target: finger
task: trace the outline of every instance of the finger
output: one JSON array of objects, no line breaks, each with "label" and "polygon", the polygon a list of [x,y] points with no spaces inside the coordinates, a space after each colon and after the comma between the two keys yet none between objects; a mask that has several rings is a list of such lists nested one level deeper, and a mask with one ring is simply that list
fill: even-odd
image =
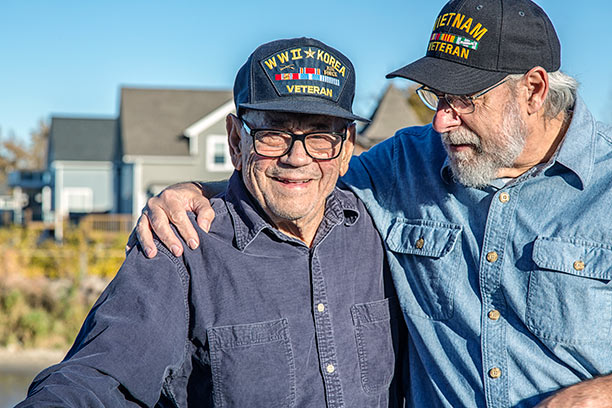
[{"label": "finger", "polygon": [[148,216],[144,211],[143,213],[139,218],[135,231],[137,239],[144,251],[146,256],[149,258],[154,258],[157,254],[157,249],[155,245]]},{"label": "finger", "polygon": [[196,215],[196,220],[198,224],[205,232],[209,232],[210,226],[215,217],[215,213],[210,204],[210,201],[204,197],[200,197],[193,199],[193,211]]},{"label": "finger", "polygon": [[176,229],[186,242],[191,249],[195,249],[199,245],[199,241],[197,233],[185,210],[182,208],[168,214],[168,218],[171,223],[175,225]]},{"label": "finger", "polygon": [[[159,208],[156,209],[152,208],[146,211],[147,217],[152,230],[153,230],[161,242],[177,257],[183,253],[183,248],[181,243],[170,226],[169,221],[169,217],[166,212]],[[151,233],[149,229],[148,233]]]}]

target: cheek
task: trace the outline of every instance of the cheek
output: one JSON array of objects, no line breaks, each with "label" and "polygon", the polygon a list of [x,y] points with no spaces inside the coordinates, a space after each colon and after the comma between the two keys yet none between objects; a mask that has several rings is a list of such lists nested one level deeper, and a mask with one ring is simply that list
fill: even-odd
[{"label": "cheek", "polygon": [[341,165],[342,165],[340,161],[335,161],[331,163],[321,163],[320,169],[323,175],[321,180],[324,186],[331,191],[335,185],[337,181],[340,174]]}]

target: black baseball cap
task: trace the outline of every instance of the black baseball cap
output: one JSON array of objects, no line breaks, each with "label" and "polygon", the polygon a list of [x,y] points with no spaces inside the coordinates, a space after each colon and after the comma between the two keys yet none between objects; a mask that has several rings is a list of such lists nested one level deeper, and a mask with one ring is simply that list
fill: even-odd
[{"label": "black baseball cap", "polygon": [[335,49],[315,39],[305,37],[273,41],[259,46],[249,57],[237,74],[234,85],[234,100],[238,117],[246,109],[325,115],[347,119],[368,122],[368,120],[351,113],[355,90],[355,72],[351,61],[344,55]]},{"label": "black baseball cap", "polygon": [[426,56],[406,66],[388,74],[386,78],[403,77],[444,93],[460,95],[469,95],[485,89],[500,81],[509,74],[523,74],[536,66],[541,66],[549,72],[557,71],[560,67],[560,43],[552,23],[544,11],[530,0],[450,0],[443,8],[435,21],[433,31],[429,40]]}]

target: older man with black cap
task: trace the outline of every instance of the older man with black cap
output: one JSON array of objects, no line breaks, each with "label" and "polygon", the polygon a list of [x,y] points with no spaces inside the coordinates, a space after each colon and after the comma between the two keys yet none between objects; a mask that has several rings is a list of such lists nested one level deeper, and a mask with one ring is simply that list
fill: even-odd
[{"label": "older man with black cap", "polygon": [[[411,336],[409,340],[411,400],[417,406],[445,406],[512,407],[536,405],[550,407],[581,406],[612,407],[612,226],[606,222],[612,201],[612,128],[596,121],[578,95],[576,80],[560,72],[560,45],[554,27],[543,10],[530,0],[452,0],[446,4],[434,22],[425,57],[388,75],[407,78],[423,85],[417,91],[424,103],[436,112],[432,125],[399,130],[396,135],[355,159],[343,181],[364,201],[385,241],[394,281]],[[160,201],[170,214],[179,210],[170,191],[149,209],[150,217],[163,219]],[[182,192],[203,207],[200,191]],[[145,216],[140,223],[142,238],[147,232]]]},{"label": "older man with black cap", "polygon": [[65,361],[40,373],[30,387],[29,396],[19,407],[66,407],[172,406],[225,407],[385,407],[402,405],[397,387],[391,387],[398,344],[400,313],[394,313],[393,286],[384,259],[383,243],[362,203],[352,193],[335,188],[339,175],[345,173],[352,154],[356,120],[364,120],[351,112],[356,74],[350,61],[340,52],[314,39],[299,38],[270,42],[257,48],[237,74],[234,91],[237,115],[229,114],[226,122],[232,161],[236,170],[225,193],[211,202],[218,216],[209,234],[200,233],[201,247],[176,258],[160,245],[158,257],[149,260],[140,248],[132,250],[117,275],[93,307]]}]

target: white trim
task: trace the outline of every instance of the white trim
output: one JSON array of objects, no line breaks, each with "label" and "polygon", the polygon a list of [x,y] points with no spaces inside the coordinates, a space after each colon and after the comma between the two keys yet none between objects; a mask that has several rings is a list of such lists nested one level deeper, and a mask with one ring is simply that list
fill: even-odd
[{"label": "white trim", "polygon": [[142,166],[142,162],[137,161],[133,163],[132,176],[133,176],[132,193],[132,215],[135,224],[141,212],[141,210],[145,204],[145,192],[143,191],[142,174],[143,176]]},{"label": "white trim", "polygon": [[157,156],[135,155],[124,155],[122,159],[123,159],[123,164],[162,164],[191,166],[196,165],[198,161],[196,157],[186,156]]},{"label": "white trim", "polygon": [[87,167],[94,168],[92,167],[108,169],[113,167],[113,162],[105,161],[72,161],[60,160],[56,160],[51,163],[51,167],[60,167],[64,168],[77,167]]},{"label": "white trim", "polygon": [[200,135],[209,128],[224,118],[230,113],[234,112],[234,104],[233,100],[230,100],[215,110],[194,123],[185,129],[184,134],[189,140],[189,149],[190,155],[198,155],[198,136]]},{"label": "white trim", "polygon": [[[206,169],[211,172],[225,172],[233,170],[233,166],[229,152],[229,148],[227,140],[227,137],[222,135],[211,134],[206,137],[206,156],[205,161],[206,165]],[[215,146],[220,145],[218,144],[223,144],[224,164],[218,164],[214,162],[215,154]]]}]

